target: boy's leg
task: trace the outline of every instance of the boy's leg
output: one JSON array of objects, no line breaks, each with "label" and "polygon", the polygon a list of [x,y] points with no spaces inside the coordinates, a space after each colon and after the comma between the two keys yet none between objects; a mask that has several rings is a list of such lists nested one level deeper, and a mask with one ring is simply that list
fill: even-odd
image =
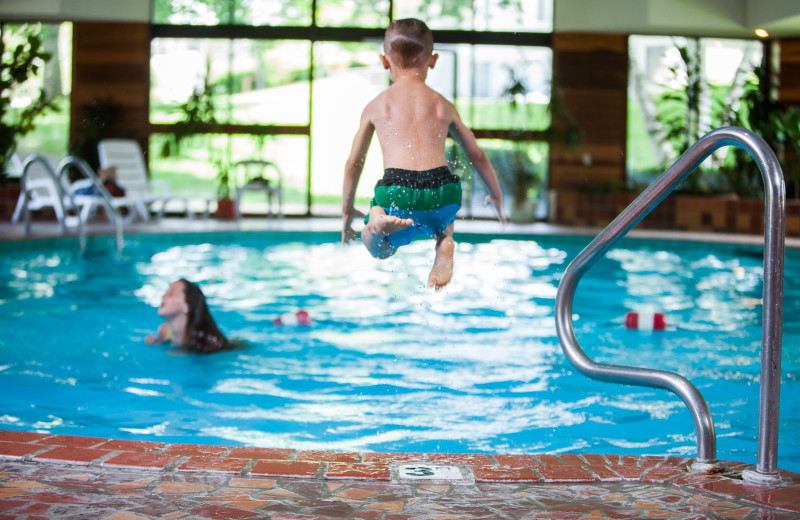
[{"label": "boy's leg", "polygon": [[455,247],[455,243],[452,237],[455,223],[451,223],[446,230],[437,236],[436,255],[433,267],[429,275],[428,286],[438,290],[448,284],[452,278],[453,270],[453,260]]},{"label": "boy's leg", "polygon": [[387,215],[381,206],[374,206],[370,209],[368,222],[362,230],[361,235],[362,241],[370,253],[373,257],[382,259],[393,255],[397,249],[386,240],[386,236],[411,226],[415,222],[411,219],[402,219],[398,217]]}]

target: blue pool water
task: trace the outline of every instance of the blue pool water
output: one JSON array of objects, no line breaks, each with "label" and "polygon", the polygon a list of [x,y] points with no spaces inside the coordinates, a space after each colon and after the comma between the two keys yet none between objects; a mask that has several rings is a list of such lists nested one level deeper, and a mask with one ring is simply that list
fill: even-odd
[{"label": "blue pool water", "polygon": [[[437,293],[423,287],[432,261],[432,241],[416,241],[390,260],[374,261],[362,247],[341,247],[334,233],[243,233],[126,237],[126,249],[117,255],[110,244],[93,243],[86,255],[76,254],[74,240],[0,244],[0,428],[92,436],[194,443],[364,451],[549,453],[574,452],[695,455],[696,443],[691,416],[679,398],[665,391],[590,381],[565,360],[555,333],[553,306],[558,283],[569,261],[589,242],[590,237],[507,237],[459,236],[454,283]],[[762,257],[760,248],[627,239],[582,278],[574,301],[576,336],[591,357],[600,362],[637,365],[676,371],[694,382],[708,401],[715,421],[719,458],[755,463],[758,414]],[[155,308],[169,282],[183,276],[202,285],[222,331],[248,344],[241,350],[210,355],[177,355],[164,347],[145,346],[142,339],[160,324]],[[779,458],[779,467],[800,472],[799,293],[798,251],[787,251]],[[669,329],[661,333],[625,330],[623,317],[628,309],[666,312]],[[271,325],[272,318],[300,307],[308,310],[316,324],[311,328]]]}]

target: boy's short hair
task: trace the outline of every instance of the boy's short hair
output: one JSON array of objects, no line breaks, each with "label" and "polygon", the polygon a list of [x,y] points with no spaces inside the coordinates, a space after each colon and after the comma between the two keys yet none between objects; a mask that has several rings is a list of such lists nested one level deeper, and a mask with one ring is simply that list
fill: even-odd
[{"label": "boy's short hair", "polygon": [[385,32],[384,41],[384,53],[389,56],[402,68],[413,68],[425,66],[433,51],[433,36],[431,31],[425,23],[417,19],[409,18],[392,21]]}]

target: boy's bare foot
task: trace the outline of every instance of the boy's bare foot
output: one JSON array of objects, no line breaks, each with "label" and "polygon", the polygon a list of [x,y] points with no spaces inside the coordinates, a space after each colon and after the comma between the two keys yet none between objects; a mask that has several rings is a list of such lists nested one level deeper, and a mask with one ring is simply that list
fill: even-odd
[{"label": "boy's bare foot", "polygon": [[433,267],[429,275],[428,286],[438,290],[447,285],[451,280],[453,272],[453,261],[455,245],[454,241],[451,236],[445,236],[438,241],[436,248],[436,255]]},{"label": "boy's bare foot", "polygon": [[[375,219],[374,229],[376,234],[381,233],[385,236],[389,235],[406,228],[414,224],[414,220],[409,218],[403,219],[380,212],[377,215]],[[373,225],[373,218],[371,214],[368,226]]]},{"label": "boy's bare foot", "polygon": [[385,240],[386,236],[406,228],[414,224],[413,219],[402,219],[398,217],[387,215],[383,209],[377,206],[370,209],[368,222],[362,230],[362,240],[370,253],[377,258],[385,258],[394,254],[395,248]]}]

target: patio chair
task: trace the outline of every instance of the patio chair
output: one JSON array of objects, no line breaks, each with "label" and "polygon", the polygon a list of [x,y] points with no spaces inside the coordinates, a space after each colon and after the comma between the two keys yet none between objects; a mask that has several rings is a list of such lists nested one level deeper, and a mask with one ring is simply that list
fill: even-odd
[{"label": "patio chair", "polygon": [[[264,191],[267,196],[267,216],[271,217],[275,214],[282,218],[282,172],[275,163],[268,161],[255,159],[241,161],[235,164],[234,168],[237,173],[236,184],[237,184],[235,206],[237,219],[241,217],[240,205],[243,194],[248,191]],[[277,213],[273,213],[273,195],[277,195]]]},{"label": "patio chair", "polygon": [[[127,195],[120,197],[114,197],[107,190],[103,182],[85,161],[76,157],[67,157],[59,164],[59,180],[65,194],[64,201],[65,207],[70,207],[78,211],[80,220],[85,223],[93,218],[98,208],[103,207],[115,214],[108,216],[111,220],[121,216],[121,222],[126,224],[132,222],[139,213],[141,200]],[[68,182],[65,175],[70,168],[77,170],[81,177],[73,182]]]},{"label": "patio chair", "polygon": [[159,219],[163,214],[167,202],[172,198],[169,186],[165,181],[149,180],[147,168],[141,148],[138,142],[132,139],[102,139],[98,145],[98,152],[100,167],[105,170],[116,169],[116,181],[125,191],[125,197],[135,201],[137,213],[145,222],[151,218],[151,211],[156,203],[160,203],[156,215]]},{"label": "patio chair", "polygon": [[25,225],[25,235],[29,233],[31,213],[51,208],[61,228],[61,234],[65,233],[68,224],[67,217],[67,209],[73,206],[69,204],[65,209],[65,193],[50,162],[44,156],[34,155],[25,159],[24,164],[17,159],[14,163],[19,163],[18,170],[20,174],[20,194],[11,221],[16,224],[22,218]]}]

